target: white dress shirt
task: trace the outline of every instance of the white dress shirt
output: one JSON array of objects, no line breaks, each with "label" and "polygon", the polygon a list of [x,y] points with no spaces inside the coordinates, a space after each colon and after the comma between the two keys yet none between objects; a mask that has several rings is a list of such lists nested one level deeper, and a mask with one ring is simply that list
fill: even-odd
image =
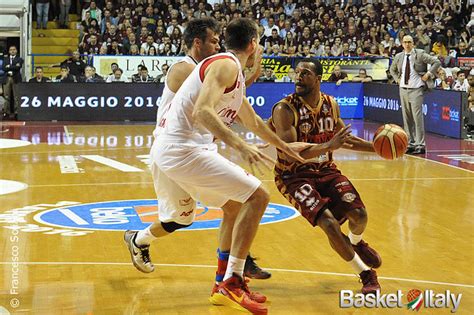
[{"label": "white dress shirt", "polygon": [[400,80],[400,87],[405,88],[415,89],[421,87],[423,87],[425,84],[422,80],[420,75],[416,72],[414,67],[415,59],[415,52],[413,49],[410,53],[410,75],[408,83],[409,84],[405,84],[405,69],[407,58],[407,54],[406,52],[403,56],[402,70]]}]

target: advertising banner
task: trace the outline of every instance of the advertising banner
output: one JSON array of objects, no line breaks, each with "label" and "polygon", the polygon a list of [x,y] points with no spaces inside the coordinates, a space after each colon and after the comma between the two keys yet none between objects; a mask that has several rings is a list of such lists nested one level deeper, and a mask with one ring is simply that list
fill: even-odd
[{"label": "advertising banner", "polygon": [[146,83],[142,84],[120,83],[45,83],[37,84],[19,83],[17,87],[17,93],[20,104],[18,115],[20,120],[97,121],[155,121],[157,109],[161,99],[163,84]]},{"label": "advertising banner", "polygon": [[359,74],[359,69],[365,69],[368,76],[371,76],[374,81],[387,80],[387,76],[386,72],[389,67],[389,58],[378,58],[376,59],[319,59],[323,66],[323,81],[327,80],[333,72],[336,65],[340,66],[342,71],[348,74],[349,81],[350,79],[351,81],[353,77]]},{"label": "advertising banner", "polygon": [[145,65],[147,68],[150,76],[155,77],[162,74],[161,68],[163,64],[171,65],[182,59],[183,57],[150,56],[104,56],[96,55],[93,59],[93,64],[97,71],[96,72],[102,76],[106,77],[111,74],[111,63],[117,63],[122,70],[124,75],[130,79],[138,70],[138,65]]},{"label": "advertising banner", "polygon": [[[439,90],[433,90],[425,94],[424,100],[422,108],[425,124],[425,130],[431,132],[455,138],[462,138],[464,130],[463,127],[462,109],[466,99],[464,92]],[[385,123],[394,123],[403,126],[402,111],[399,93],[399,87],[396,85],[392,85],[373,83],[368,83],[364,85],[363,109],[364,113],[364,118]]]},{"label": "advertising banner", "polygon": [[[69,84],[55,83],[33,84],[23,83],[18,85],[18,91],[20,106],[19,119],[24,120],[72,120],[95,121],[155,121],[156,112],[164,85],[152,83],[148,84],[114,83],[79,83]],[[249,101],[260,116],[265,119],[270,118],[272,106],[289,94],[294,93],[294,83],[256,83],[246,90]],[[342,118],[363,118],[362,95],[363,85],[359,83],[343,83],[340,87],[332,83],[323,83],[321,87],[322,91],[335,97],[340,106]]]},{"label": "advertising banner", "polygon": [[[268,119],[271,115],[271,110],[275,104],[288,95],[294,92],[294,83],[255,83],[247,89],[247,96],[250,103],[258,115],[264,119]],[[363,91],[363,87],[361,83],[344,83],[337,87],[335,83],[321,83],[321,91],[335,97],[335,98],[340,106],[342,118],[350,119],[355,118],[363,118],[363,109],[362,105]]]},{"label": "advertising banner", "polygon": [[458,57],[457,59],[458,65],[459,67],[464,68],[470,68],[470,69],[474,68],[474,57]]}]

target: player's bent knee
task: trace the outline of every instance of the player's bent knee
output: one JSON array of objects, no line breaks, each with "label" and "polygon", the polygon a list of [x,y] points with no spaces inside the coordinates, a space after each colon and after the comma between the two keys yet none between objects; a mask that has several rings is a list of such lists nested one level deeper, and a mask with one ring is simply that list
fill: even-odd
[{"label": "player's bent knee", "polygon": [[262,186],[261,186],[257,188],[257,189],[251,196],[248,200],[249,201],[255,202],[259,204],[262,204],[267,205],[270,200],[270,195],[268,191]]},{"label": "player's bent knee", "polygon": [[368,216],[365,208],[358,208],[349,212],[349,217],[352,218],[353,221],[357,222],[361,222],[366,221]]},{"label": "player's bent knee", "polygon": [[330,212],[326,211],[320,215],[318,219],[318,226],[326,232],[326,234],[334,234],[339,232],[340,230],[339,222],[334,218]]},{"label": "player's bent knee", "polygon": [[187,225],[174,222],[161,222],[161,224],[163,228],[166,232],[171,233],[179,229],[187,227],[191,225],[192,223]]}]

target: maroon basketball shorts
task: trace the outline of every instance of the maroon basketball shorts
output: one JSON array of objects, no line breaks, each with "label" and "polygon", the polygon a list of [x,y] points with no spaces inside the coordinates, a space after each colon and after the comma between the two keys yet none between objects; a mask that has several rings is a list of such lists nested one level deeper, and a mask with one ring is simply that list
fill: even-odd
[{"label": "maroon basketball shorts", "polygon": [[305,169],[301,169],[294,173],[284,172],[276,174],[275,181],[279,190],[283,195],[301,214],[305,218],[315,227],[317,224],[318,214],[328,208],[341,225],[346,219],[346,213],[354,209],[365,207],[358,192],[349,180],[336,168],[327,167],[321,170]]}]

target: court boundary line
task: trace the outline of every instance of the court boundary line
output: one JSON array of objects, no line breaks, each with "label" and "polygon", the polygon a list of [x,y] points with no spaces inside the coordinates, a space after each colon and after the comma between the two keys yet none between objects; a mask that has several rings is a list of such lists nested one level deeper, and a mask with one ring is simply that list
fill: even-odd
[{"label": "court boundary line", "polygon": [[[24,265],[106,265],[127,266],[131,266],[134,264],[127,262],[128,263],[122,262],[15,262],[15,264]],[[459,283],[441,282],[428,280],[412,279],[393,277],[378,276],[379,279],[406,282],[411,282],[428,284],[452,286],[457,287],[474,288],[474,285],[463,284]],[[308,274],[312,274],[347,277],[358,277],[354,274],[341,273],[333,272],[314,271],[308,270],[279,269],[280,268],[263,268],[266,270],[278,272],[301,273]],[[175,267],[179,268],[183,267],[194,268],[216,268],[218,267],[213,265],[187,264],[154,264],[155,266],[164,267]],[[12,265],[14,262],[0,262],[0,265]]]},{"label": "court boundary line", "polygon": [[[31,188],[52,187],[87,186],[115,185],[131,185],[138,184],[136,185],[151,184],[154,182],[150,181],[141,181],[139,182],[117,182],[95,183],[79,183],[57,184],[33,184],[28,186]],[[412,181],[435,180],[474,180],[474,177],[423,177],[419,178],[365,178],[351,178],[351,181]],[[274,179],[261,179],[262,182],[274,182]]]},{"label": "court boundary line", "polygon": [[474,174],[474,171],[464,168],[445,163],[425,157],[411,155],[407,155],[408,157],[416,159],[421,160],[429,161],[437,164],[446,166],[459,170],[465,171]]}]

